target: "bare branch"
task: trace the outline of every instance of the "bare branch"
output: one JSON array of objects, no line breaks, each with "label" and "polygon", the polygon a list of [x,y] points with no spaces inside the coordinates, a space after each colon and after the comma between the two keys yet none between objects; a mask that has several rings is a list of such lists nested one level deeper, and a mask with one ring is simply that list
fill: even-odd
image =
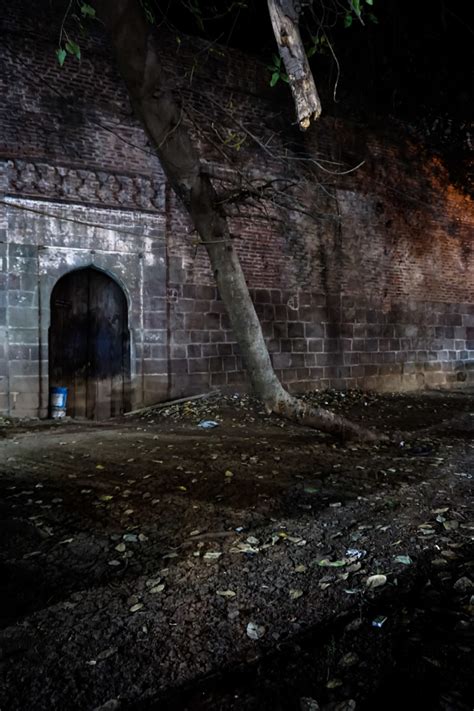
[{"label": "bare branch", "polygon": [[268,0],[268,7],[271,21],[280,56],[284,63],[293,97],[297,115],[297,120],[301,130],[306,130],[310,125],[311,121],[319,118],[322,109],[319,97],[300,34],[298,23],[299,15],[295,0]]}]

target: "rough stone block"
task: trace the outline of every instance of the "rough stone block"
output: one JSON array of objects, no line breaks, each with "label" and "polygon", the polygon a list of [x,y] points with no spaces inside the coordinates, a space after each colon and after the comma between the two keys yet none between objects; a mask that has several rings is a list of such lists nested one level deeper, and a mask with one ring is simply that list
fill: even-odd
[{"label": "rough stone block", "polygon": [[145,329],[157,330],[158,329],[165,329],[168,323],[166,314],[163,312],[146,312],[144,315],[144,325]]},{"label": "rough stone block", "polygon": [[219,372],[223,371],[223,364],[222,357],[213,357],[209,358],[209,370],[213,372]]},{"label": "rough stone block", "polygon": [[36,346],[38,343],[38,328],[15,328],[11,327],[9,330],[8,337],[9,344],[20,345],[32,345]]},{"label": "rough stone block", "polygon": [[220,330],[220,319],[221,315],[218,313],[214,313],[210,312],[205,315],[205,319],[204,323],[206,328],[210,330]]},{"label": "rough stone block", "polygon": [[169,369],[172,374],[182,374],[188,372],[188,365],[189,359],[172,359],[169,364]]},{"label": "rough stone block", "polygon": [[236,369],[236,357],[234,356],[224,356],[222,357],[223,367],[226,372],[237,370]]},{"label": "rough stone block", "polygon": [[319,338],[312,338],[307,340],[308,346],[308,351],[311,352],[322,352],[323,350],[323,339]]},{"label": "rough stone block", "polygon": [[190,374],[195,373],[199,373],[208,372],[210,367],[210,359],[204,358],[193,358],[188,360],[188,371]]},{"label": "rough stone block", "polygon": [[297,339],[305,337],[305,324],[297,322],[293,322],[288,324],[288,338],[293,339]]},{"label": "rough stone block", "polygon": [[149,360],[145,359],[143,362],[143,373],[148,374],[166,374],[168,370],[168,361],[165,359],[153,359]]},{"label": "rough stone block", "polygon": [[40,365],[39,361],[23,360],[10,360],[9,370],[10,376],[37,376],[40,371]]},{"label": "rough stone block", "polygon": [[196,313],[200,313],[204,314],[210,311],[211,300],[195,299],[194,302],[193,311]]}]

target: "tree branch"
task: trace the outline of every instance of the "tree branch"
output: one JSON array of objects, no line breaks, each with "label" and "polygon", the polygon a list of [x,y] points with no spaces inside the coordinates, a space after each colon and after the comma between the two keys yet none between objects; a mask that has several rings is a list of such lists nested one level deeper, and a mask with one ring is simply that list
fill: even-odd
[{"label": "tree branch", "polygon": [[268,7],[271,21],[279,53],[284,63],[296,110],[298,124],[302,130],[306,130],[310,125],[311,121],[319,118],[322,109],[319,97],[300,34],[298,23],[299,15],[296,0],[268,0]]}]

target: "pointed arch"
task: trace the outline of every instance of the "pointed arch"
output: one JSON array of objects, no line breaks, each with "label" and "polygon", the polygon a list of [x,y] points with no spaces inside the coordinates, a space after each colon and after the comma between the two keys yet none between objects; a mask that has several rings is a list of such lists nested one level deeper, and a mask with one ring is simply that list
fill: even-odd
[{"label": "pointed arch", "polygon": [[128,304],[124,290],[114,278],[102,270],[89,266],[68,272],[59,279],[52,290],[50,302],[51,312],[51,321],[49,333],[49,387],[59,386],[68,388],[68,399],[67,414],[76,417],[86,417],[92,419],[104,419],[118,415],[129,408],[130,360],[130,335],[128,325]]}]

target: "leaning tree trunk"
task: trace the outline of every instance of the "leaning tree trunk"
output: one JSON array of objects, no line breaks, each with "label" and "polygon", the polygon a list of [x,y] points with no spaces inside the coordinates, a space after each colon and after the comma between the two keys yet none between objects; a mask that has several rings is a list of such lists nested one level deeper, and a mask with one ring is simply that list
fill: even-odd
[{"label": "leaning tree trunk", "polygon": [[296,110],[298,123],[301,129],[305,130],[310,126],[311,120],[315,120],[320,116],[322,108],[314,80],[308,61],[299,30],[299,8],[301,4],[300,0],[268,0],[268,7],[273,30],[279,53],[284,63]]},{"label": "leaning tree trunk", "polygon": [[101,0],[100,13],[111,37],[119,68],[125,82],[134,110],[142,122],[155,148],[161,164],[173,188],[184,204],[207,251],[220,294],[229,316],[233,332],[240,348],[254,393],[262,399],[269,411],[329,433],[369,440],[379,436],[325,409],[314,408],[292,396],[283,388],[273,369],[262,331],[228,227],[227,220],[219,204],[210,179],[200,162],[187,130],[183,124],[179,105],[164,83],[153,35],[144,17],[138,0]]}]

